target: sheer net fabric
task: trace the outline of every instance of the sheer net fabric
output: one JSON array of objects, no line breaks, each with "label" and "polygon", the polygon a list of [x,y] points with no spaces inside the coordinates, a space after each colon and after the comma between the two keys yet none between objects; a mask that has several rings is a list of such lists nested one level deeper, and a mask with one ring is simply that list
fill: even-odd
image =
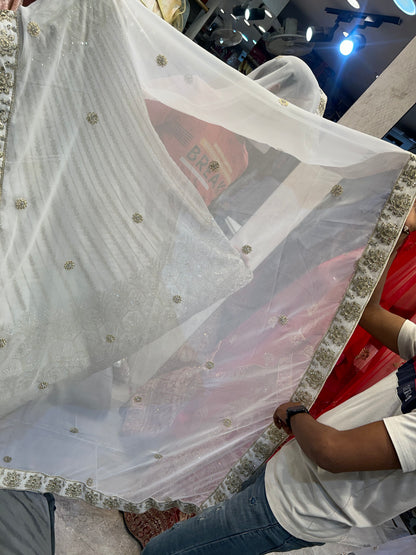
[{"label": "sheer net fabric", "polygon": [[138,512],[175,506],[189,513],[231,495],[283,438],[269,425],[275,405],[293,396],[309,405],[313,403],[354,328],[378,278],[415,197],[415,161],[395,147],[324,120],[281,98],[212,57],[133,0],[39,0],[15,13],[1,12],[3,73],[1,93],[2,181],[1,216],[0,425],[1,486],[52,492],[83,498],[94,505]]}]

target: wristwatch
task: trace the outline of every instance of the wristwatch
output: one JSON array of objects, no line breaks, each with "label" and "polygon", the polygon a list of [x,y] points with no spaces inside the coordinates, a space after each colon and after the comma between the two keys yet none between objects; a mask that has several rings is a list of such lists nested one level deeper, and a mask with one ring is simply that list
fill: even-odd
[{"label": "wristwatch", "polygon": [[286,424],[291,430],[290,422],[291,418],[295,415],[301,413],[305,413],[309,414],[308,410],[305,406],[301,405],[297,405],[299,406],[293,406],[288,408],[286,412]]}]

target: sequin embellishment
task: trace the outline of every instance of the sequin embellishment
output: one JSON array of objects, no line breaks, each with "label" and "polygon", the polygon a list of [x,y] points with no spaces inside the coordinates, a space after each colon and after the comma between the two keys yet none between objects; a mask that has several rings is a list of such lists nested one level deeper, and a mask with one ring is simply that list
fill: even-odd
[{"label": "sequin embellishment", "polygon": [[97,114],[98,113],[93,112],[89,112],[86,117],[86,120],[92,125],[98,124],[99,118]]},{"label": "sequin embellishment", "polygon": [[338,197],[342,195],[343,191],[343,187],[340,184],[334,185],[331,190],[331,195],[335,197]]},{"label": "sequin embellishment", "polygon": [[252,251],[252,247],[249,245],[244,245],[242,248],[242,252],[245,254],[250,254]]},{"label": "sequin embellishment", "polygon": [[182,297],[179,295],[174,295],[172,299],[174,303],[179,304],[182,302]]},{"label": "sequin embellishment", "polygon": [[223,421],[223,425],[226,427],[230,427],[232,426],[232,422],[231,419],[227,418],[226,417]]},{"label": "sequin embellishment", "polygon": [[205,368],[209,369],[213,369],[215,365],[213,361],[207,361],[205,365]]},{"label": "sequin embellishment", "polygon": [[86,481],[86,485],[90,487],[93,485],[94,481],[92,478],[88,478]]},{"label": "sequin embellishment", "polygon": [[106,337],[106,341],[107,343],[111,343],[115,342],[116,339],[114,335],[108,334]]},{"label": "sequin embellishment", "polygon": [[0,56],[13,56],[17,48],[14,35],[9,33],[4,30],[0,30]]},{"label": "sequin embellishment", "polygon": [[27,208],[28,204],[27,200],[23,198],[17,198],[15,201],[15,205],[16,209],[21,210],[23,210]]},{"label": "sequin embellishment", "polygon": [[220,165],[218,161],[217,161],[214,160],[209,163],[209,171],[212,173],[217,172],[220,167]]},{"label": "sequin embellishment", "polygon": [[143,216],[139,213],[134,213],[132,216],[132,220],[136,223],[142,223],[143,221]]},{"label": "sequin embellishment", "polygon": [[282,106],[286,106],[285,107],[289,105],[289,102],[286,100],[282,98],[279,98],[279,102]]},{"label": "sequin embellishment", "polygon": [[159,54],[156,58],[156,62],[160,67],[164,67],[168,64],[167,59],[164,55]]},{"label": "sequin embellishment", "polygon": [[138,395],[137,394],[134,398],[134,402],[138,403],[142,402],[142,397]]},{"label": "sequin embellishment", "polygon": [[41,382],[40,384],[39,382],[38,388],[39,390],[43,390],[48,388],[48,383],[46,382]]},{"label": "sequin embellishment", "polygon": [[70,261],[65,262],[64,267],[65,270],[71,270],[75,268],[75,264],[72,260],[68,260]]},{"label": "sequin embellishment", "polygon": [[8,342],[6,338],[0,338],[0,348],[4,348],[6,347]]},{"label": "sequin embellishment", "polygon": [[162,455],[158,453],[156,453],[155,455],[154,453],[154,458],[157,460],[159,460],[163,458],[163,455]]},{"label": "sequin embellishment", "polygon": [[288,321],[288,317],[285,315],[280,315],[278,319],[280,325],[284,326],[287,325]]},{"label": "sequin embellishment", "polygon": [[8,456],[4,456],[6,457],[3,457],[3,461],[6,463],[10,463],[12,461],[12,457]]},{"label": "sequin embellishment", "polygon": [[74,434],[75,434],[79,433],[79,429],[76,427],[72,427],[69,431]]},{"label": "sequin embellishment", "polygon": [[27,26],[27,30],[29,34],[33,37],[38,37],[40,34],[40,28],[38,24],[32,21],[30,21]]}]

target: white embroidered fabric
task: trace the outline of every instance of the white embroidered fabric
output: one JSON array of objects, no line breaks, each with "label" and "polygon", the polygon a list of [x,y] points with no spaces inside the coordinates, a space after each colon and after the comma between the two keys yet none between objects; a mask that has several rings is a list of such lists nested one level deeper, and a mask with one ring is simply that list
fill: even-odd
[{"label": "white embroidered fabric", "polygon": [[[16,13],[1,11],[0,86],[2,155],[0,303],[0,433],[1,487],[47,491],[85,499],[94,505],[133,511],[178,506],[187,512],[230,495],[283,437],[268,427],[275,407],[295,394],[307,404],[312,404],[358,320],[389,255],[414,198],[415,164],[408,154],[391,145],[334,124],[296,106],[212,57],[134,0],[40,0]],[[316,81],[309,82],[314,100],[308,109],[315,112],[321,100]]]}]

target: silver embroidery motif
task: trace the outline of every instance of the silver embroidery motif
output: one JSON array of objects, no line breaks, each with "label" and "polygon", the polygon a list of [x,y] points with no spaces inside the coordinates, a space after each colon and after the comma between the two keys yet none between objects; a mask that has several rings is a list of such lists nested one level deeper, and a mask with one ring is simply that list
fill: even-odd
[{"label": "silver embroidery motif", "polygon": [[381,222],[377,226],[375,236],[378,241],[384,244],[389,244],[398,236],[399,230],[398,226],[396,224]]},{"label": "silver embroidery motif", "polygon": [[20,485],[22,480],[20,475],[15,471],[11,471],[13,472],[7,472],[3,480],[3,483],[6,487],[11,488],[18,488]]},{"label": "silver embroidery motif", "polygon": [[294,402],[300,402],[307,407],[310,407],[313,402],[313,398],[311,394],[308,391],[304,390],[297,390],[293,397]]},{"label": "silver embroidery motif", "polygon": [[98,114],[94,112],[89,112],[86,117],[87,122],[91,124],[91,125],[95,125],[98,123],[99,119]]},{"label": "silver embroidery motif", "polygon": [[156,58],[156,62],[160,67],[164,67],[166,66],[168,62],[166,57],[163,55],[159,54]]},{"label": "silver embroidery motif", "polygon": [[38,37],[40,34],[40,28],[38,24],[36,22],[30,21],[27,26],[27,30],[29,34],[33,37]]},{"label": "silver embroidery motif", "polygon": [[373,288],[374,284],[373,280],[366,276],[358,276],[353,279],[352,285],[352,290],[360,297],[365,297],[369,295]]},{"label": "silver embroidery motif", "polygon": [[343,191],[343,187],[340,184],[334,185],[331,190],[331,195],[335,197],[338,197],[342,195]]},{"label": "silver embroidery motif", "polygon": [[87,491],[85,494],[85,501],[91,505],[96,506],[99,504],[99,495],[96,493],[92,491]]},{"label": "silver embroidery motif", "polygon": [[118,499],[114,497],[110,498],[106,498],[103,503],[104,507],[110,509],[116,509],[119,507],[120,503]]},{"label": "silver embroidery motif", "polygon": [[16,209],[21,210],[23,210],[27,208],[28,204],[27,200],[23,198],[17,198],[15,201],[15,205]]},{"label": "silver embroidery motif", "polygon": [[64,485],[64,481],[62,479],[58,478],[53,478],[48,481],[48,482],[45,488],[47,492],[54,493],[59,493]]},{"label": "silver embroidery motif", "polygon": [[410,208],[412,204],[412,197],[407,194],[402,194],[396,193],[391,196],[389,204],[391,210],[394,215],[399,216],[403,216],[407,213]]},{"label": "silver embroidery motif", "polygon": [[325,378],[324,374],[323,374],[317,370],[313,369],[311,369],[307,374],[305,377],[306,382],[314,389],[316,389],[320,388],[323,384],[325,380]]},{"label": "silver embroidery motif", "polygon": [[209,170],[211,173],[215,173],[220,167],[220,165],[218,161],[213,160],[213,161],[210,162],[208,168],[209,166]]},{"label": "silver embroidery motif", "polygon": [[37,475],[36,475],[28,477],[24,483],[25,489],[30,490],[38,490],[41,488],[42,482],[42,478]]},{"label": "silver embroidery motif", "polygon": [[332,326],[328,333],[328,337],[335,345],[340,346],[344,344],[348,339],[348,331],[343,327],[337,325],[333,325],[335,326]]},{"label": "silver embroidery motif", "polygon": [[66,487],[65,491],[65,495],[71,498],[81,497],[80,496],[82,492],[82,488],[81,484],[70,484]]},{"label": "silver embroidery motif", "polygon": [[2,185],[4,176],[5,158],[5,153],[7,144],[8,130],[8,126],[11,112],[14,106],[15,92],[15,74],[17,67],[18,52],[17,17],[17,13],[13,11],[0,10],[0,53],[3,58],[2,66],[0,69],[0,92],[3,96],[0,100],[0,199],[2,192]]},{"label": "silver embroidery motif", "polygon": [[387,257],[386,252],[379,250],[375,249],[371,250],[363,256],[362,261],[363,265],[369,268],[373,272],[380,270],[384,265],[386,261]]},{"label": "silver embroidery motif", "polygon": [[132,220],[136,223],[142,223],[143,221],[143,216],[139,213],[134,213],[132,216]]},{"label": "silver embroidery motif", "polygon": [[340,310],[340,314],[343,318],[349,322],[355,321],[360,317],[361,313],[361,308],[359,304],[355,302],[345,302],[341,305]]},{"label": "silver embroidery motif", "polygon": [[17,45],[15,41],[15,35],[9,32],[4,29],[0,29],[0,56],[13,56],[17,49]]}]

